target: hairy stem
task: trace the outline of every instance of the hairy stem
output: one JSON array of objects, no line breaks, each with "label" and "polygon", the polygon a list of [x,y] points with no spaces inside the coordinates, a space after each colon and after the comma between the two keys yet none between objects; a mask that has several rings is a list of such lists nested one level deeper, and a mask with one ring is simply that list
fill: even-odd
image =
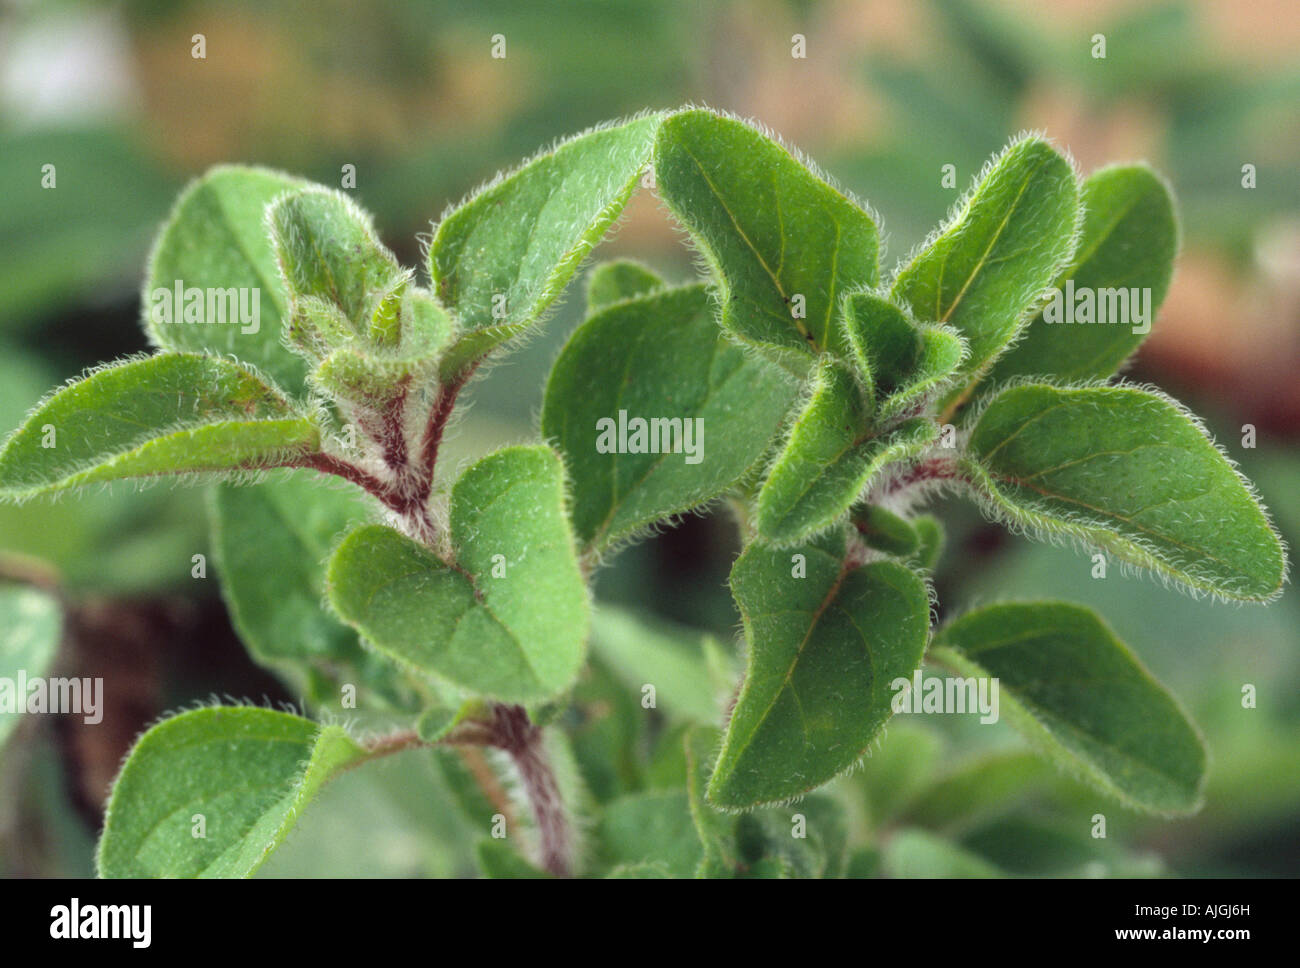
[{"label": "hairy stem", "polygon": [[565,877],[571,875],[573,846],[571,829],[556,777],[546,756],[542,729],[531,722],[525,709],[520,706],[495,705],[493,711],[494,746],[509,754],[518,773],[538,830],[540,862],[543,869],[556,876]]},{"label": "hairy stem", "polygon": [[440,387],[422,437],[417,473],[423,499],[427,500],[432,488],[440,444],[458,396],[476,369],[476,363],[454,379]]}]

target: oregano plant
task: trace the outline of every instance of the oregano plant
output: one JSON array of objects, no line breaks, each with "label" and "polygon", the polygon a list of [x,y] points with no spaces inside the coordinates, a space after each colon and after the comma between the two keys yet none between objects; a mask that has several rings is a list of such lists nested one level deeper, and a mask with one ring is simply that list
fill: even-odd
[{"label": "oregano plant", "polygon": [[[1254,491],[1193,415],[1163,393],[1116,376],[1141,343],[1168,288],[1179,239],[1174,203],[1166,183],[1145,165],[1115,165],[1085,177],[1043,137],[1021,136],[989,162],[943,224],[892,272],[883,271],[877,218],[804,159],[749,122],[694,108],[598,127],[541,153],[456,206],[437,223],[419,269],[402,266],[348,195],[265,169],[220,166],[185,189],[158,237],[148,265],[141,310],[155,352],[100,367],[42,400],[0,451],[0,491],[12,502],[125,479],[182,478],[205,484],[222,593],[249,652],[303,693],[305,710],[206,705],[166,718],[139,737],[112,789],[97,856],[101,876],[249,876],[261,867],[330,778],[392,753],[438,757],[451,800],[427,809],[463,810],[479,830],[478,862],[487,876],[860,876],[926,862],[952,872],[995,873],[926,830],[928,818],[953,815],[954,783],[970,797],[1030,771],[1037,755],[1131,808],[1174,817],[1199,808],[1208,758],[1196,725],[1098,615],[1071,602],[995,602],[939,624],[931,577],[944,545],[934,501],[966,498],[1015,531],[1112,556],[1192,594],[1250,603],[1276,599],[1288,574],[1284,549]],[[441,443],[474,375],[538,327],[639,186],[656,192],[700,259],[705,277],[679,285],[630,260],[598,264],[587,277],[586,316],[553,362],[534,442],[502,448],[459,470],[439,461]],[[903,803],[900,759],[868,756],[925,666],[970,683],[993,683],[1027,747],[915,792],[891,840],[854,841],[843,799],[819,789],[857,767],[880,815]],[[592,601],[592,576],[630,543],[706,507],[730,514],[742,544],[728,582],[742,627],[741,648]],[[1090,318],[1061,321],[1062,295],[1091,298]],[[906,756],[926,756],[924,740],[898,732]],[[1097,322],[1103,304],[1130,317]]]}]

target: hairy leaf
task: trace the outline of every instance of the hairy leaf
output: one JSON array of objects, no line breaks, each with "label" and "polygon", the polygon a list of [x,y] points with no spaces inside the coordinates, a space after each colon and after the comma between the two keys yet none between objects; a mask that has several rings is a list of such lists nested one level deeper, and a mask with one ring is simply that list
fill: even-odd
[{"label": "hairy leaf", "polygon": [[591,315],[613,303],[649,293],[664,286],[663,280],[651,270],[633,260],[617,260],[597,265],[589,275],[587,283],[587,314]]},{"label": "hairy leaf", "polygon": [[805,164],[747,123],[695,109],[670,116],[661,127],[655,147],[656,177],[661,196],[688,231],[719,276],[722,326],[747,341],[801,353],[830,349],[842,353],[847,347],[834,319],[842,293],[877,283],[877,226],[864,210],[808,169]]},{"label": "hairy leaf", "polygon": [[[957,373],[966,383],[978,377],[1020,332],[1028,311],[1071,259],[1079,210],[1078,188],[1072,166],[1045,141],[1031,137],[1016,141],[997,157],[972,191],[955,207],[956,215],[899,274],[892,288],[892,299],[908,307],[918,319],[952,325],[967,341],[971,352]],[[966,392],[960,384],[944,398],[955,404]]]},{"label": "hairy leaf", "polygon": [[990,384],[1020,375],[1036,375],[1074,381],[1108,378],[1141,345],[1167,292],[1178,247],[1179,229],[1172,196],[1161,178],[1143,164],[1106,167],[1083,181],[1082,199],[1085,215],[1078,248],[1072,264],[1056,282],[1059,290],[1072,280],[1076,291],[1091,290],[1100,299],[1105,288],[1149,291],[1148,315],[1143,326],[1136,323],[1132,301],[1128,303],[1131,323],[1084,324],[1048,323],[1040,311],[1021,339],[995,366],[987,379]]},{"label": "hairy leaf", "polygon": [[[919,665],[928,634],[929,605],[924,582],[906,567],[886,560],[855,569],[846,566],[842,539],[825,539],[790,551],[752,544],[735,563],[730,579],[750,647],[749,668],[727,728],[725,742],[709,788],[709,800],[723,807],[743,807],[800,796],[852,766],[862,755],[891,713],[891,681],[909,675]],[[807,571],[805,577],[795,577],[799,564]]]},{"label": "hairy leaf", "polygon": [[906,557],[914,555],[919,549],[919,536],[909,522],[883,507],[878,505],[865,505],[852,513],[852,522],[866,545],[895,556]]},{"label": "hairy leaf", "polygon": [[966,348],[960,336],[951,327],[919,324],[901,308],[874,293],[853,293],[844,302],[844,323],[848,339],[861,375],[877,401],[877,420],[884,420],[915,407],[952,376],[964,359]]},{"label": "hairy leaf", "polygon": [[[283,193],[306,186],[302,180],[262,168],[220,165],[193,182],[181,195],[157,239],[150,259],[143,296],[146,331],[157,346],[178,351],[204,351],[219,355],[231,355],[260,368],[291,394],[303,393],[307,364],[281,342],[289,305],[265,225],[265,207]],[[238,324],[228,316],[224,323],[208,312],[209,297],[215,309],[229,305],[230,293],[250,299],[256,291],[258,314],[255,324]],[[189,296],[178,307],[174,295],[178,282],[184,291],[195,290],[202,294],[202,322],[186,322],[183,307]],[[164,322],[162,292],[167,292],[172,322]]]},{"label": "hairy leaf", "polygon": [[429,250],[429,270],[439,300],[454,311],[467,333],[451,352],[443,371],[449,378],[500,343],[526,331],[556,299],[586,254],[594,247],[627,203],[649,158],[660,117],[655,115],[581,134],[540,155],[504,179],[490,185],[440,222]]},{"label": "hairy leaf", "polygon": [[1167,814],[1192,812],[1199,807],[1206,768],[1206,752],[1197,731],[1175,701],[1090,609],[1065,603],[996,604],[966,614],[938,632],[932,658],[966,676],[994,676],[999,682],[1000,706],[1010,721],[1041,750],[1069,770],[1134,807]]},{"label": "hairy leaf", "polygon": [[0,495],[21,499],[41,493],[126,478],[202,472],[250,470],[280,465],[319,449],[319,431],[316,424],[248,369],[223,358],[194,354],[166,353],[105,367],[59,390],[38,407],[0,450]]},{"label": "hairy leaf", "polygon": [[755,522],[759,535],[772,542],[793,543],[824,530],[846,514],[876,473],[889,462],[913,457],[937,438],[937,426],[926,418],[914,418],[874,437],[869,427],[870,411],[855,377],[846,366],[827,356],[819,362],[810,399],[794,425],[759,494]]},{"label": "hairy leaf", "polygon": [[[287,835],[301,812],[330,777],[367,757],[366,751],[337,726],[322,726],[297,716],[261,708],[216,706],[183,713],[154,726],[137,741],[113,787],[98,851],[98,870],[101,877],[247,877],[256,871]],[[193,834],[202,823],[204,837]]]},{"label": "hairy leaf", "polygon": [[268,208],[267,221],[280,270],[291,297],[313,296],[336,306],[360,335],[369,335],[373,324],[379,336],[385,335],[385,326],[396,313],[407,278],[394,256],[378,241],[370,217],[343,193],[315,186],[282,197]]},{"label": "hairy leaf", "polygon": [[985,408],[972,432],[965,467],[993,512],[1020,526],[1081,539],[1199,591],[1236,599],[1266,601],[1279,595],[1287,570],[1281,543],[1245,482],[1185,411],[1165,397],[1132,387],[1060,388],[1042,385],[1021,385],[1002,392]]},{"label": "hairy leaf", "polygon": [[713,322],[709,297],[701,285],[665,290],[619,303],[597,313],[575,331],[552,369],[542,409],[542,431],[562,452],[574,484],[573,524],[583,544],[599,551],[651,525],[701,505],[721,495],[760,460],[798,392],[787,376],[728,341]]},{"label": "hairy leaf", "polygon": [[351,533],[336,550],[328,568],[329,599],[338,613],[382,652],[420,671],[436,674],[477,693],[520,703],[553,697],[571,685],[582,665],[589,619],[586,594],[565,515],[563,470],[557,457],[546,447],[515,447],[496,452],[468,469],[452,489],[451,531],[457,567],[450,566],[429,549],[384,526],[365,526]]}]

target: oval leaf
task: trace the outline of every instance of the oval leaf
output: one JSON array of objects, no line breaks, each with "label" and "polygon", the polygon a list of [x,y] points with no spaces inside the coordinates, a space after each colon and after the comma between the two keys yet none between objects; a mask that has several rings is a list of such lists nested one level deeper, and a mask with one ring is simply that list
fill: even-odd
[{"label": "oval leaf", "polygon": [[[153,246],[143,295],[146,331],[157,346],[180,351],[206,351],[218,355],[232,355],[260,368],[292,394],[300,395],[305,387],[306,363],[281,343],[288,303],[266,227],[265,207],[282,193],[306,186],[307,182],[268,169],[220,165],[196,180],[182,193]],[[228,294],[257,293],[258,318],[255,325],[216,321],[206,316],[210,294],[214,305],[229,308]],[[194,290],[203,296],[203,320],[185,323],[184,307],[176,305],[175,293],[178,282],[183,291]],[[167,292],[172,322],[162,318],[160,292]]]},{"label": "oval leaf", "polygon": [[1081,190],[1085,221],[1073,264],[1056,283],[1059,290],[1072,281],[1075,292],[1090,291],[1100,300],[1111,298],[1104,290],[1136,290],[1146,309],[1146,318],[1137,323],[1133,302],[1127,302],[1133,323],[1129,325],[1047,323],[1041,311],[1026,330],[1022,339],[996,364],[988,379],[989,384],[1024,374],[1078,381],[1109,378],[1142,343],[1167,292],[1179,243],[1179,229],[1172,196],[1164,182],[1148,166],[1132,165],[1104,168],[1086,179]]},{"label": "oval leaf", "polygon": [[971,436],[965,467],[993,513],[1020,526],[1081,539],[1175,580],[1196,592],[1243,600],[1266,601],[1277,597],[1285,580],[1286,564],[1281,543],[1243,478],[1186,412],[1164,396],[1130,387],[1060,388],[1042,385],[1022,385],[1003,391],[981,414]]},{"label": "oval leaf", "polygon": [[[364,759],[368,753],[337,726],[322,726],[297,716],[261,708],[219,707],[195,710],[167,719],[146,732],[136,743],[114,785],[96,858],[101,877],[247,877],[256,871],[287,835],[301,812],[329,778]],[[193,833],[201,822],[204,836]]]},{"label": "oval leaf", "polygon": [[656,178],[661,196],[716,270],[721,288],[722,326],[745,340],[802,353],[828,348],[844,353],[847,347],[834,319],[842,292],[876,284],[878,239],[876,224],[863,209],[812,172],[790,152],[749,125],[702,109],[672,115],[660,129],[655,150]]},{"label": "oval leaf", "polygon": [[[548,382],[542,413],[542,433],[559,447],[573,480],[573,522],[581,542],[599,551],[649,526],[702,505],[724,493],[760,460],[798,392],[792,381],[774,367],[748,355],[723,336],[714,322],[710,299],[703,286],[689,286],[624,301],[597,313],[575,331],[557,360]],[[646,424],[638,439],[637,425]]]},{"label": "oval leaf", "polygon": [[318,426],[292,408],[288,401],[248,369],[222,358],[193,354],[163,354],[109,366],[61,389],[36,408],[0,451],[0,495],[19,500],[41,493],[126,478],[188,473],[251,470],[280,465],[319,449]]},{"label": "oval leaf", "polygon": [[497,345],[527,330],[555,300],[578,266],[623,209],[648,161],[660,118],[656,115],[583,133],[534,158],[512,174],[492,184],[441,221],[429,250],[429,270],[439,299],[456,314],[468,333],[450,352],[444,372],[449,378]]},{"label": "oval leaf", "polygon": [[570,687],[582,665],[589,619],[587,597],[564,512],[564,483],[561,462],[547,447],[518,447],[499,451],[469,468],[452,489],[451,529],[458,567],[452,568],[429,549],[385,526],[365,526],[351,533],[336,550],[328,568],[329,598],[339,615],[389,657],[483,695],[520,703],[549,698]]},{"label": "oval leaf", "polygon": [[1007,346],[1029,320],[1025,316],[1072,258],[1080,210],[1078,185],[1071,164],[1043,140],[1031,137],[1012,142],[988,167],[975,188],[953,209],[957,213],[899,274],[892,288],[891,299],[909,308],[918,319],[951,325],[968,341],[970,352],[957,374],[964,379],[944,398],[955,406],[969,393],[969,385]]},{"label": "oval leaf", "polygon": [[750,649],[748,673],[729,723],[719,760],[709,786],[709,800],[720,806],[738,808],[800,796],[850,768],[861,757],[891,713],[892,680],[909,677],[920,663],[929,630],[929,603],[924,582],[907,567],[885,560],[854,570],[845,565],[842,538],[798,547],[806,574],[798,578],[800,562],[789,552],[752,544],[737,561],[730,578]]},{"label": "oval leaf", "polygon": [[1113,632],[1090,609],[1065,603],[995,604],[966,614],[937,633],[932,658],[965,676],[994,677],[999,681],[999,703],[1011,722],[1045,755],[1131,806],[1166,814],[1193,812],[1199,807],[1206,773],[1206,752],[1200,736],[1174,698],[1157,683]]}]

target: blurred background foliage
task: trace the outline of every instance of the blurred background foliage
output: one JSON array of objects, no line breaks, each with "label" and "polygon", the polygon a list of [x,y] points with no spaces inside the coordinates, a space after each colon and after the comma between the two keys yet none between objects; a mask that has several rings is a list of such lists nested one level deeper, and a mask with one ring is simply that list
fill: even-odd
[{"label": "blurred background foliage", "polygon": [[[477,184],[558,137],[633,111],[697,102],[762,120],[880,213],[888,236],[887,269],[923,239],[990,155],[1022,128],[1042,129],[1088,170],[1112,161],[1148,158],[1175,186],[1184,220],[1184,250],[1156,330],[1127,375],[1159,384],[1199,412],[1261,490],[1291,548],[1300,545],[1300,26],[1293,3],[928,0],[693,2],[689,0],[478,0],[473,3],[321,0],[132,2],[5,0],[0,16],[0,422],[10,429],[42,394],[83,368],[142,349],[138,289],[151,236],[184,182],[218,161],[258,162],[338,185],[342,165],[356,165],[358,197],[402,260],[416,265],[433,219]],[[887,833],[853,858],[854,868],[906,875],[996,868],[1017,874],[1300,874],[1300,656],[1296,594],[1266,609],[1198,603],[1117,567],[1095,581],[1086,555],[1012,539],[955,502],[941,509],[951,539],[936,578],[943,615],[988,600],[1053,596],[1095,605],[1194,714],[1214,755],[1206,808],[1196,817],[1170,822],[1138,816],[1027,761],[1010,733],[957,719],[896,721],[864,770],[835,784],[858,837]],[[87,874],[106,787],[133,736],[163,711],[209,693],[291,699],[281,681],[250,663],[230,628],[214,582],[191,579],[191,555],[208,551],[201,490],[160,485],[0,509],[0,574],[60,587],[69,611],[60,669],[107,678],[104,725],[25,721],[0,756],[0,873]],[[471,873],[475,832],[462,812],[429,809],[456,792],[456,770],[407,755],[337,780],[268,870],[285,875]],[[737,543],[730,520],[697,516],[616,558],[598,577],[598,595],[734,641],[738,619],[724,583]],[[534,433],[545,373],[582,307],[573,295],[545,330],[474,385],[449,466]],[[580,691],[579,762],[605,763],[641,729],[618,676],[599,662]],[[635,255],[679,281],[693,274],[691,259],[649,192],[642,192],[600,256]],[[676,734],[671,710],[641,762],[587,779],[597,799],[654,784]],[[1093,813],[1107,814],[1108,840],[1089,836]],[[1242,709],[1242,684],[1258,687],[1258,708]],[[57,190],[40,188],[44,164],[56,165]],[[492,35],[505,35],[507,57],[491,58]],[[1258,446],[1241,447],[1244,424],[1258,428]],[[791,57],[792,35],[805,35],[807,57]],[[946,164],[956,168],[958,189],[940,184]],[[191,57],[193,35],[202,33],[207,58]],[[1242,188],[1244,164],[1256,166],[1256,187]],[[1106,58],[1094,58],[1095,34],[1105,35]],[[732,663],[729,645],[708,655]]]}]

